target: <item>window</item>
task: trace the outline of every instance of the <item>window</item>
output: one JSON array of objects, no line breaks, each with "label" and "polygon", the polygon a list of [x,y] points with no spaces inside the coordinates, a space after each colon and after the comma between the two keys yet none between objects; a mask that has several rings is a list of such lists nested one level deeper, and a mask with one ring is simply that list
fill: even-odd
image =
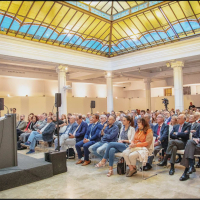
[{"label": "window", "polygon": [[168,89],[164,89],[164,96],[172,96],[172,88],[166,88]]},{"label": "window", "polygon": [[191,95],[191,87],[189,86],[185,86],[187,87],[183,87],[183,95]]}]

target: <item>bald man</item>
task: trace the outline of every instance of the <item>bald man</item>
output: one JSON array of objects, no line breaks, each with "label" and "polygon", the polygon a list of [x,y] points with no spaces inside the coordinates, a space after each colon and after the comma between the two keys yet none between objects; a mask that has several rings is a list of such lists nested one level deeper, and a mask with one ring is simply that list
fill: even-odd
[{"label": "bald man", "polygon": [[186,122],[186,117],[184,114],[180,114],[177,119],[178,123],[177,125],[173,126],[173,130],[171,131],[170,136],[171,140],[170,140],[167,148],[166,155],[162,162],[159,163],[158,166],[166,166],[168,158],[171,156],[170,163],[171,163],[171,167],[169,173],[169,175],[173,175],[175,172],[174,165],[176,160],[176,156],[177,150],[184,150],[185,147],[188,140],[189,140],[189,136],[191,127],[191,124]]}]

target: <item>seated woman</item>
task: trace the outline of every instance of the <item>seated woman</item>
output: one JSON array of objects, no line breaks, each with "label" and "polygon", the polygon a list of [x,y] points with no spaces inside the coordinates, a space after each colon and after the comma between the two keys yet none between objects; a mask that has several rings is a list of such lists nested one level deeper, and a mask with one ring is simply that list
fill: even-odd
[{"label": "seated woman", "polygon": [[98,167],[105,166],[106,160],[109,159],[109,171],[107,175],[109,178],[113,173],[113,165],[114,161],[115,153],[119,152],[123,152],[128,146],[128,144],[130,144],[132,139],[133,139],[135,132],[134,124],[133,120],[134,119],[129,116],[124,116],[122,121],[123,125],[121,129],[119,138],[118,142],[110,142],[107,147],[103,158],[95,167]]},{"label": "seated woman", "polygon": [[140,162],[141,160],[146,165],[147,160],[149,155],[149,149],[152,143],[153,139],[153,134],[152,130],[147,122],[144,118],[139,118],[137,121],[138,126],[138,130],[136,132],[134,136],[134,138],[131,142],[131,143],[127,149],[123,151],[123,156],[125,160],[127,165],[129,166],[129,170],[127,170],[126,176],[130,178],[133,174],[137,173],[136,166],[136,162],[139,157]]},{"label": "seated woman", "polygon": [[19,136],[20,141],[26,142],[28,138],[32,131],[36,131],[34,127],[34,126],[38,120],[38,118],[35,114],[34,117],[33,115],[31,119],[30,117],[31,121],[30,122],[27,130]]}]

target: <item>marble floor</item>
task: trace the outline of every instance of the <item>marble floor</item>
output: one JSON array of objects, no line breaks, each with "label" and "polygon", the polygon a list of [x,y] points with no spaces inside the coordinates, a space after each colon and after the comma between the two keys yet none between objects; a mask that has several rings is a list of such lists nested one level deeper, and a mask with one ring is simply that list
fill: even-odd
[{"label": "marble floor", "polygon": [[[108,166],[98,169],[95,168],[93,163],[87,166],[75,165],[75,160],[70,158],[67,162],[68,172],[57,175],[50,178],[29,184],[11,189],[0,192],[0,198],[22,198],[26,199],[33,198],[68,198],[91,199],[101,199],[112,198],[116,199],[137,198],[186,198],[190,199],[195,198],[199,198],[200,186],[200,169],[197,169],[197,172],[192,174],[189,180],[180,183],[179,178],[182,174],[184,168],[178,164],[176,166],[176,173],[172,176],[168,175],[169,168],[158,167],[157,171],[158,175],[152,177],[146,180],[142,180],[142,172],[138,172],[135,176],[129,178],[124,175],[117,175],[116,168],[114,170],[114,175],[110,177],[106,176],[108,170]],[[35,158],[40,158],[44,157],[44,152],[36,152],[35,154],[29,155]],[[150,176],[156,173],[155,169],[147,172],[144,172],[145,176]],[[26,150],[19,151],[19,153],[25,154]]]}]

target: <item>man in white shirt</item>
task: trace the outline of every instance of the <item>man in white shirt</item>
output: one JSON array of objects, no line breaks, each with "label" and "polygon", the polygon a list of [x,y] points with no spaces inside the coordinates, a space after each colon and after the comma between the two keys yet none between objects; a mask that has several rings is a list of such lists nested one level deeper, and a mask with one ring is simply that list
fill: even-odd
[{"label": "man in white shirt", "polygon": [[[72,115],[69,120],[70,122],[66,129],[64,133],[63,132],[60,138],[60,144],[62,148],[63,150],[66,142],[74,132],[78,126],[79,125],[75,122],[76,120],[76,116]],[[55,150],[58,150],[59,146],[58,148],[58,141],[56,137],[55,142]]]}]

